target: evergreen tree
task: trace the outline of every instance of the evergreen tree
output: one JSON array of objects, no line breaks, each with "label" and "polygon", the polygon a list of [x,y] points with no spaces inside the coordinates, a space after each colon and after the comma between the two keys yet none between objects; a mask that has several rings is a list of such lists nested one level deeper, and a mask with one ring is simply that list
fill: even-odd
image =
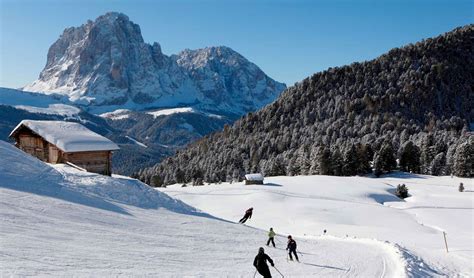
[{"label": "evergreen tree", "polygon": [[281,158],[277,157],[278,158],[269,161],[270,166],[270,170],[269,173],[265,173],[266,175],[271,176],[275,176],[286,175],[285,169],[285,165],[283,163]]},{"label": "evergreen tree", "polygon": [[318,154],[319,174],[324,175],[330,175],[334,172],[332,170],[331,157],[331,153],[329,149],[330,148],[324,147],[320,148]]},{"label": "evergreen tree", "polygon": [[396,168],[396,161],[391,143],[387,141],[382,145],[382,146],[380,151],[375,155],[374,160],[374,171],[376,175],[376,176],[380,176],[381,174],[389,172],[394,169]]},{"label": "evergreen tree", "polygon": [[159,175],[155,175],[154,177],[153,175],[151,182],[151,186],[157,187],[161,187],[163,185],[163,181],[161,177]]},{"label": "evergreen tree", "polygon": [[472,137],[465,142],[459,145],[456,151],[454,163],[454,175],[461,177],[474,177],[474,138]]},{"label": "evergreen tree", "polygon": [[371,172],[371,166],[370,162],[372,161],[374,154],[372,149],[370,145],[362,144],[358,144],[357,150],[358,162],[357,170],[357,174],[363,175]]},{"label": "evergreen tree", "polygon": [[359,161],[357,152],[355,147],[352,143],[346,150],[344,153],[343,157],[342,174],[345,176],[352,176],[357,174],[358,167],[360,162]]},{"label": "evergreen tree", "polygon": [[343,158],[340,152],[339,148],[335,148],[334,151],[331,156],[331,170],[332,174],[338,176],[342,176],[343,172],[342,173],[343,162]]},{"label": "evergreen tree", "polygon": [[435,156],[430,166],[430,174],[436,176],[444,175],[445,173],[445,165],[446,163],[445,154],[442,152]]},{"label": "evergreen tree", "polygon": [[383,174],[382,165],[382,159],[379,153],[377,151],[374,155],[373,162],[373,171],[376,177],[378,177]]},{"label": "evergreen tree", "polygon": [[185,174],[183,170],[180,169],[182,168],[177,168],[175,172],[174,179],[176,183],[183,183],[187,182],[185,180]]},{"label": "evergreen tree", "polygon": [[433,160],[436,154],[436,148],[434,145],[434,137],[432,133],[430,133],[423,137],[421,145],[420,164],[420,172],[423,174],[430,174],[430,167]]},{"label": "evergreen tree", "polygon": [[411,141],[408,141],[404,143],[400,149],[399,156],[399,163],[400,169],[401,171],[417,173],[419,172],[420,162],[420,152],[418,147]]}]

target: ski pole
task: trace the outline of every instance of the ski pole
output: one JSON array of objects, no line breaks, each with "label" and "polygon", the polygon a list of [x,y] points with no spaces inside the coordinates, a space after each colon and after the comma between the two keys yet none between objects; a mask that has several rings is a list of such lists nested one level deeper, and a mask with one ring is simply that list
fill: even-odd
[{"label": "ski pole", "polygon": [[285,276],[274,266],[273,266],[275,270],[277,270],[278,273],[283,277]]},{"label": "ski pole", "polygon": [[256,269],[253,277],[255,278],[256,276],[257,271]]}]

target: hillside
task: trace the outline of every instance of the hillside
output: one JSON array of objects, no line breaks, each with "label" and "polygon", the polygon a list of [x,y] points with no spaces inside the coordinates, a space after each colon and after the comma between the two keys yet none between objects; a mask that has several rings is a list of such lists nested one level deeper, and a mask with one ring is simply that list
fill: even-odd
[{"label": "hillside", "polygon": [[[255,271],[252,264],[258,248],[264,244],[266,232],[213,217],[147,186],[139,181],[119,176],[110,177],[84,172],[62,165],[48,165],[0,140],[0,244],[2,256],[0,256],[0,276],[152,276],[167,277],[186,276],[211,277],[252,277]],[[436,275],[430,267],[406,251],[393,244],[368,239],[338,238],[329,237],[316,240],[297,237],[301,254],[301,264],[286,262],[286,252],[279,246],[275,249],[267,248],[268,254],[274,259],[276,267],[285,275],[339,277],[403,277],[423,274]],[[285,241],[284,236],[278,235],[277,242]],[[235,205],[235,211],[243,210],[241,205]],[[278,275],[272,267],[272,274]]]},{"label": "hillside", "polygon": [[436,37],[395,49],[371,61],[330,69],[313,75],[285,91],[276,101],[255,113],[250,113],[221,132],[210,135],[151,168],[143,169],[138,173],[141,180],[156,186],[178,182],[215,182],[241,179],[245,172],[262,172],[267,176],[311,174],[347,175],[366,174],[374,167],[377,175],[395,169],[398,157],[400,170],[433,175],[452,174],[460,176],[473,176],[473,163],[474,141],[469,131],[470,123],[474,122],[474,108],[473,77],[474,58],[472,44],[474,25],[468,25]]}]

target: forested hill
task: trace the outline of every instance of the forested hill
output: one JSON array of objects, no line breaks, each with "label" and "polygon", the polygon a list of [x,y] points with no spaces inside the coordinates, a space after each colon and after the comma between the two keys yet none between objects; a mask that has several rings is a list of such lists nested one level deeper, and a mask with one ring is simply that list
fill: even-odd
[{"label": "forested hill", "polygon": [[[139,178],[155,186],[178,182],[215,182],[242,178],[244,173],[261,172],[266,176],[312,174],[347,175],[370,173],[372,162],[377,174],[392,170],[398,167],[402,170],[437,175],[454,173],[459,176],[473,176],[472,166],[474,142],[468,126],[474,122],[474,66],[473,45],[474,25],[468,25],[436,37],[395,49],[371,61],[330,69],[316,74],[287,89],[278,100],[255,113],[250,113],[221,132],[210,135],[180,151],[174,156],[153,167],[141,170],[138,174]],[[400,159],[397,166],[396,158]]]}]

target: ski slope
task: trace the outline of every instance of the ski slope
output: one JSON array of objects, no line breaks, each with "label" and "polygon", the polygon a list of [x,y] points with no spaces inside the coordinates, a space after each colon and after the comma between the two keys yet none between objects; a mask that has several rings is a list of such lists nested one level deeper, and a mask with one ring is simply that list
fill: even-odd
[{"label": "ski slope", "polygon": [[[473,191],[474,187],[473,180],[447,177],[436,177],[397,173],[382,178],[317,176],[271,177],[265,179],[265,185],[246,185],[242,183],[211,185],[196,187],[183,187],[175,185],[159,190],[167,194],[214,216],[237,222],[248,207],[254,207],[254,216],[247,224],[253,227],[267,230],[272,226],[277,233],[284,235],[292,234],[299,237],[298,243],[303,239],[314,240],[318,243],[328,243],[327,250],[318,247],[311,251],[331,256],[336,252],[331,247],[335,239],[363,242],[372,240],[387,241],[402,249],[408,276],[425,276],[473,277],[473,267],[474,257],[473,244],[474,198]],[[397,198],[394,194],[396,184],[407,184],[411,196],[404,201]],[[446,253],[442,231],[446,233],[450,253]],[[462,181],[467,190],[462,193],[458,192],[458,186]],[[304,243],[299,243],[300,249],[306,251],[309,247]],[[321,261],[320,256],[314,261]]]},{"label": "ski slope", "polygon": [[[192,277],[253,277],[254,271],[252,264],[258,249],[266,241],[266,231],[229,222],[200,212],[188,205],[135,180],[120,176],[110,177],[84,172],[62,165],[50,166],[24,153],[5,142],[0,140],[0,276],[119,276]],[[287,262],[283,244],[285,237],[277,236],[277,249],[266,248],[279,270],[287,277],[401,277],[409,275],[410,262],[405,259],[410,255],[395,245],[368,239],[342,239],[329,236],[316,240],[309,238],[297,238],[301,253],[301,263]],[[279,277],[278,273],[272,268],[273,277]]]}]

